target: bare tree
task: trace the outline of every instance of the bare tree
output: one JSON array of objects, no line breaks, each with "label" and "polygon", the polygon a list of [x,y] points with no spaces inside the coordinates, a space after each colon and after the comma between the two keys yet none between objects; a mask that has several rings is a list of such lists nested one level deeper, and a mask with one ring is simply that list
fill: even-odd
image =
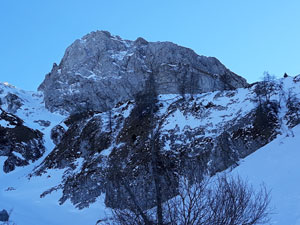
[{"label": "bare tree", "polygon": [[195,92],[197,84],[196,74],[194,73],[192,65],[184,64],[179,63],[180,69],[181,70],[176,71],[178,77],[178,81],[179,87],[178,86],[179,93],[182,97],[184,100],[186,94],[190,94],[190,96],[192,99]]},{"label": "bare tree", "polygon": [[207,205],[208,207],[207,200],[208,199],[207,190],[208,180],[206,179],[202,180],[202,182],[195,183],[185,178],[181,178],[179,185],[179,192],[178,196],[174,197],[174,198],[167,201],[164,206],[165,212],[165,221],[167,221],[167,224],[173,225],[178,224],[186,225],[201,224],[200,222],[204,219],[207,214]]},{"label": "bare tree", "polygon": [[[159,225],[163,225],[163,219],[162,198],[161,183],[158,168],[159,149],[156,143],[158,133],[155,129],[155,122],[154,118],[152,118],[150,128],[151,128],[150,139],[151,161],[152,176],[153,178],[155,188],[156,204],[156,210],[157,224]],[[150,113],[153,117],[155,110],[157,101],[157,97],[156,86],[154,77],[155,71],[154,73],[154,68],[151,64],[151,71],[152,71],[149,76],[148,83],[146,89],[148,96],[150,96],[149,106],[150,108]]]},{"label": "bare tree", "polygon": [[[225,175],[219,176],[215,179],[204,179],[200,182],[195,183],[190,180],[183,178],[180,180],[179,194],[175,197],[167,201],[163,205],[163,224],[168,225],[220,225],[244,225],[265,224],[269,222],[269,218],[271,211],[269,206],[270,202],[270,194],[264,186],[261,186],[259,190],[255,191],[253,187],[238,177],[229,177]],[[151,224],[158,224],[157,215],[154,213],[155,209],[145,210],[143,214],[148,219],[146,219],[134,210],[125,209],[127,210],[113,210],[113,217],[111,222],[106,222],[106,224],[134,225]]]},{"label": "bare tree", "polygon": [[287,123],[289,127],[293,127],[299,123],[300,119],[300,100],[297,96],[293,90],[294,89],[289,89],[287,94],[286,105],[288,109],[288,111],[286,115],[285,116],[285,120],[286,118],[288,122]]},{"label": "bare tree", "polygon": [[[155,113],[157,110],[157,97],[155,77],[154,76],[159,73],[155,68],[153,64],[149,64],[148,77],[146,81],[144,90],[140,93],[135,96],[135,100],[137,105],[136,108],[141,117],[148,117],[150,134],[149,132],[149,140],[150,162],[151,176],[153,180],[154,191],[155,199],[154,199],[156,211],[157,225],[163,225],[163,208],[162,210],[163,197],[161,187],[161,182],[159,168],[159,162],[160,150],[157,144],[157,140],[159,135],[158,129],[156,129],[156,121]],[[141,224],[151,224],[151,219],[147,219],[143,214],[143,213],[138,206],[134,211],[137,210],[138,214],[142,217],[143,223]],[[133,204],[137,206],[134,199],[135,197],[130,194],[130,187],[127,186],[126,190],[130,197],[133,202]],[[115,211],[115,213],[119,218],[121,214],[123,217],[125,212],[119,212]],[[126,211],[126,216],[128,213]]]},{"label": "bare tree", "polygon": [[267,72],[264,72],[263,80],[256,85],[254,92],[255,92],[258,99],[260,105],[262,105],[265,101],[266,103],[270,102],[271,97],[274,92],[278,87],[278,85],[275,81],[275,76]]},{"label": "bare tree", "polygon": [[231,177],[222,176],[218,178],[214,188],[210,192],[208,201],[209,205],[209,216],[208,221],[203,224],[238,225],[243,224],[247,225],[258,224],[266,224],[269,220],[269,216],[271,212],[269,208],[270,198],[270,192],[267,191],[266,187],[262,185],[258,192],[255,191],[253,187],[246,182],[240,179],[239,177],[235,178]]}]

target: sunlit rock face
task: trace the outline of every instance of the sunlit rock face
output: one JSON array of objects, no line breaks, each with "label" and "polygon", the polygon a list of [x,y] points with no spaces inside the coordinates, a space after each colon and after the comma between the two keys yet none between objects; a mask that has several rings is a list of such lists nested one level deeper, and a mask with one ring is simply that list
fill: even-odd
[{"label": "sunlit rock face", "polygon": [[133,98],[135,94],[143,90],[146,82],[150,75],[154,75],[156,86],[158,93],[165,94],[201,93],[210,91],[234,89],[247,86],[246,80],[230,71],[215,58],[211,57],[200,56],[190,49],[182,47],[170,42],[148,42],[140,37],[134,41],[124,40],[117,36],[112,36],[109,32],[103,31],[99,31],[91,33],[76,41],[70,46],[67,49],[64,56],[59,65],[54,64],[51,72],[47,74],[43,82],[38,89],[44,92],[46,106],[50,111],[73,112],[92,110],[104,111],[113,107],[116,103],[125,101]]}]

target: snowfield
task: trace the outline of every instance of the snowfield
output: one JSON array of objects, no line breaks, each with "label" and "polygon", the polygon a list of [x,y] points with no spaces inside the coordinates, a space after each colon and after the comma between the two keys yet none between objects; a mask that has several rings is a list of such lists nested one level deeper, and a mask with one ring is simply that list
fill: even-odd
[{"label": "snowfield", "polygon": [[[86,209],[82,210],[77,210],[69,201],[62,205],[57,204],[61,195],[60,191],[52,193],[44,198],[40,198],[40,194],[50,186],[55,186],[61,180],[62,171],[57,170],[51,171],[44,177],[38,177],[29,180],[26,176],[30,171],[30,166],[25,168],[19,168],[11,173],[4,175],[1,172],[0,179],[0,209],[4,208],[8,210],[12,209],[11,220],[18,225],[61,225],[65,224],[80,225],[94,225],[99,218],[105,218],[110,211],[104,205],[104,197],[102,196],[98,199],[97,203]],[[292,129],[293,135],[286,136],[286,134],[281,135],[275,140],[249,156],[240,162],[240,166],[233,170],[233,174],[238,174],[243,178],[248,180],[254,187],[264,183],[267,188],[271,190],[271,205],[274,209],[274,214],[272,215],[271,224],[282,225],[300,225],[300,162],[300,124]],[[2,168],[3,157],[0,157],[1,160],[0,165]],[[51,177],[48,177],[49,173]]]},{"label": "snowfield", "polygon": [[[53,127],[61,122],[66,117],[56,113],[52,113],[45,109],[43,102],[43,97],[41,93],[24,91],[6,83],[0,83],[0,97],[4,97],[8,92],[16,95],[21,99],[23,104],[20,109],[16,112],[17,116],[24,120],[24,125],[34,129],[38,129],[44,133],[44,137],[46,150],[44,156],[32,164],[23,168],[18,167],[13,171],[7,174],[3,173],[3,164],[6,158],[0,156],[0,210],[5,209],[11,212],[10,220],[17,225],[51,225],[74,224],[94,224],[100,218],[106,217],[103,210],[104,205],[103,197],[99,197],[99,200],[89,208],[82,210],[78,210],[69,202],[59,206],[58,201],[61,196],[61,191],[54,191],[51,195],[47,195],[43,198],[39,198],[41,194],[50,187],[60,184],[64,170],[50,170],[46,175],[39,177],[34,177],[30,180],[28,175],[31,173],[35,166],[39,165],[55,146],[50,138],[50,132]],[[36,122],[39,120],[51,121],[50,126],[46,127]],[[7,104],[1,106],[6,110]],[[6,125],[2,120],[0,125]]]},{"label": "snowfield", "polygon": [[272,142],[245,158],[237,168],[232,173],[238,174],[243,178],[248,180],[250,184],[254,184],[254,187],[264,183],[269,190],[271,190],[271,199],[272,197],[271,205],[274,209],[274,213],[272,216],[271,224],[282,225],[300,225],[300,124],[291,130],[292,134],[287,135],[286,133],[278,137]]}]

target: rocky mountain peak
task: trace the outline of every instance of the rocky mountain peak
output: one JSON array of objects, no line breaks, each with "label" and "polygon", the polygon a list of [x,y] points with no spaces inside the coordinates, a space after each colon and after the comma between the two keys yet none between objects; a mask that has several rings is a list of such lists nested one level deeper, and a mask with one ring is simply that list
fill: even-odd
[{"label": "rocky mountain peak", "polygon": [[116,103],[125,101],[131,99],[139,92],[143,91],[145,87],[145,83],[150,75],[154,75],[155,80],[158,93],[167,94],[201,93],[211,91],[233,89],[247,86],[246,80],[230,71],[215,58],[202,56],[197,55],[193,50],[179,46],[170,42],[148,42],[142,38],[137,38],[135,41],[125,40],[106,31],[97,31],[86,35],[82,38],[76,41],[68,47],[59,65],[54,65],[50,73],[46,75],[45,79],[38,89],[44,92],[46,107],[51,111],[56,111],[72,113],[78,111],[94,110],[105,111],[113,107]]}]

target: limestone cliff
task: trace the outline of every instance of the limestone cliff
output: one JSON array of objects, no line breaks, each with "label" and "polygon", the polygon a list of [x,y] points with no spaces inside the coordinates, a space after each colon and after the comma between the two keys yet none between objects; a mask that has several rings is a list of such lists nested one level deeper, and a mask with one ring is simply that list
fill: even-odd
[{"label": "limestone cliff", "polygon": [[230,71],[215,58],[211,57],[200,56],[190,49],[182,47],[170,42],[148,42],[140,37],[134,41],[124,40],[117,36],[112,36],[109,32],[103,31],[98,31],[91,33],[76,41],[70,46],[67,49],[64,56],[59,65],[54,64],[51,72],[47,74],[45,79],[38,89],[44,92],[45,102],[47,108],[51,111],[56,111],[74,113],[79,111],[94,110],[105,111],[111,108],[118,102],[132,99],[136,94],[144,89],[146,80],[153,74],[157,87],[158,94],[168,94],[201,93],[210,91],[234,89],[247,86],[246,80]]}]

